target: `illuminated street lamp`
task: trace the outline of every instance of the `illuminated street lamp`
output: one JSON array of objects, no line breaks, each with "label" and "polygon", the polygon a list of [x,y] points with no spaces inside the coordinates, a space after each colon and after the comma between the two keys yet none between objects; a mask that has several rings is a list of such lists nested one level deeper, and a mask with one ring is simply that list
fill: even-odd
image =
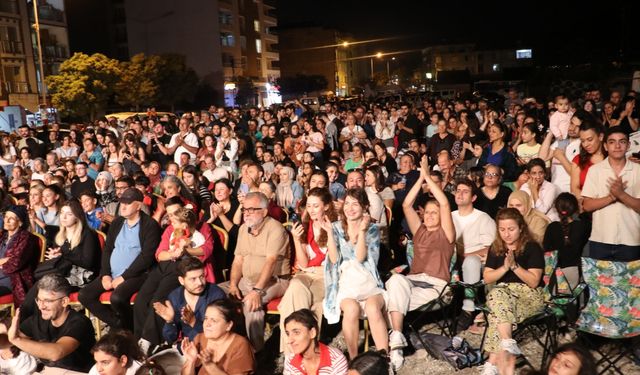
[{"label": "illuminated street lamp", "polygon": [[[374,56],[372,56],[370,60],[371,70],[371,80],[373,80],[374,76],[374,65],[373,58]],[[381,52],[375,53],[375,57],[380,58],[384,55]]]}]

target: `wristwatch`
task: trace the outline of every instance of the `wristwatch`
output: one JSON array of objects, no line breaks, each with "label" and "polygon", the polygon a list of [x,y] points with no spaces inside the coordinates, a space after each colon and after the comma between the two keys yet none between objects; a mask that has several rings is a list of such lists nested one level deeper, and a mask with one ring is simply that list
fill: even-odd
[{"label": "wristwatch", "polygon": [[264,290],[265,289],[256,288],[258,287],[254,287],[253,286],[252,291],[256,291],[261,297],[267,294],[266,293]]}]

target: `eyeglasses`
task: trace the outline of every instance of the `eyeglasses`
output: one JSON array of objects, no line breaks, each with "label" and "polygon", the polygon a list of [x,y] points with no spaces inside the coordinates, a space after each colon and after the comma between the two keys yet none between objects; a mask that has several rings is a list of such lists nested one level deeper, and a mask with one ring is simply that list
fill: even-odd
[{"label": "eyeglasses", "polygon": [[247,208],[242,208],[241,211],[242,213],[253,214],[259,212],[265,208],[259,207],[254,207],[256,208],[249,207],[245,207]]},{"label": "eyeglasses", "polygon": [[501,175],[498,173],[485,172],[484,176],[487,177],[491,177],[493,178],[498,177]]},{"label": "eyeglasses", "polygon": [[50,305],[53,303],[66,297],[67,296],[63,296],[58,298],[52,299],[41,299],[37,297],[35,299],[36,304]]}]

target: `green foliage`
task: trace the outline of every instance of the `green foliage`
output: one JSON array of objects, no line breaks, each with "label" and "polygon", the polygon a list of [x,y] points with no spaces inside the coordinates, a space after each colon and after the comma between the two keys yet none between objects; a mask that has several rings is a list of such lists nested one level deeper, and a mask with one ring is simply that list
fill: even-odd
[{"label": "green foliage", "polygon": [[153,105],[159,92],[158,77],[162,60],[159,56],[154,55],[146,56],[141,53],[131,57],[130,61],[122,62],[120,64],[122,74],[120,80],[116,86],[116,100],[120,105],[134,107],[137,112],[142,105]]},{"label": "green foliage", "polygon": [[294,77],[283,77],[278,80],[278,84],[281,88],[280,90],[283,95],[300,95],[302,94],[326,89],[328,85],[328,81],[324,76],[318,75],[305,75],[299,74]]},{"label": "green foliage", "polygon": [[234,80],[238,83],[236,85],[237,91],[235,99],[236,104],[240,105],[255,104],[256,96],[256,90],[252,80],[247,77],[238,77]]},{"label": "green foliage", "polygon": [[97,53],[90,56],[82,53],[75,53],[72,57],[63,62],[60,66],[59,74],[46,77],[46,83],[54,106],[65,115],[82,117],[91,116],[104,109],[112,96],[121,73],[119,62]]},{"label": "green foliage", "polygon": [[156,97],[155,104],[173,109],[175,105],[193,101],[196,93],[199,80],[194,70],[186,65],[186,60],[185,56],[177,54],[164,54],[159,56],[158,73],[157,77],[158,93]]}]

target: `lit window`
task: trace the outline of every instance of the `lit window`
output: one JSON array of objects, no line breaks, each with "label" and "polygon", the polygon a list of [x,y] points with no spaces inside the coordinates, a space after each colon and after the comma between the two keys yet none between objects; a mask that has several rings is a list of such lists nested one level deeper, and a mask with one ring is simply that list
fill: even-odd
[{"label": "lit window", "polygon": [[495,73],[496,72],[500,71],[500,64],[494,64],[492,65],[492,69]]},{"label": "lit window", "polygon": [[221,40],[221,44],[222,46],[233,47],[235,43],[233,34],[229,33],[221,33],[220,36]]},{"label": "lit window", "polygon": [[262,53],[262,48],[261,39],[256,39],[256,52],[258,53]]},{"label": "lit window", "polygon": [[260,32],[260,22],[258,20],[254,20],[254,29],[256,32]]}]

